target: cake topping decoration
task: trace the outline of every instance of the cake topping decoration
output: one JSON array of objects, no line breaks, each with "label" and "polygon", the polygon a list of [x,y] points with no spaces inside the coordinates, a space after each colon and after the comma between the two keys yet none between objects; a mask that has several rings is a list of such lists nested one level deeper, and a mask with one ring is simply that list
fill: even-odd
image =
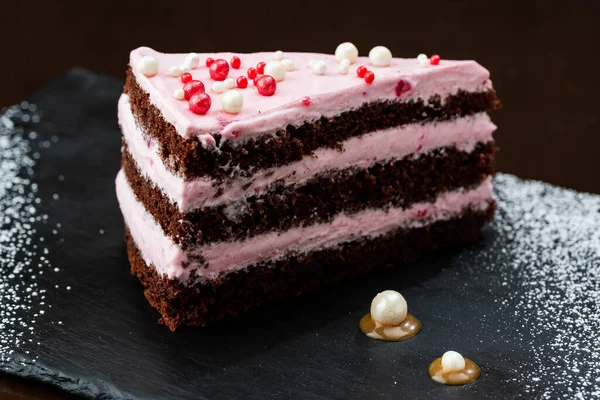
[{"label": "cake topping decoration", "polygon": [[185,97],[185,93],[183,89],[179,88],[174,91],[173,96],[178,100],[183,100]]},{"label": "cake topping decoration", "polygon": [[353,43],[349,42],[345,42],[338,45],[335,51],[335,57],[338,62],[340,62],[345,59],[349,60],[352,65],[357,61],[358,55],[358,49]]},{"label": "cake topping decoration", "polygon": [[356,71],[358,77],[363,78],[366,72],[368,71],[366,67],[364,66],[359,66]]},{"label": "cake topping decoration", "polygon": [[212,79],[218,81],[222,81],[226,79],[228,75],[229,71],[229,65],[226,60],[221,59],[217,59],[210,65],[209,70],[210,75]]},{"label": "cake topping decoration", "polygon": [[201,92],[203,93],[198,93],[192,96],[189,101],[189,109],[194,113],[200,115],[205,115],[211,107],[212,101],[208,94]]},{"label": "cake topping decoration", "polygon": [[251,67],[247,69],[247,75],[249,79],[255,79],[258,73],[258,72],[255,67]]},{"label": "cake topping decoration", "polygon": [[350,61],[346,59],[345,59],[341,61],[338,67],[338,70],[339,74],[345,75],[348,74],[349,71]]},{"label": "cake topping decoration", "polygon": [[248,79],[244,76],[239,76],[236,80],[236,84],[238,88],[246,88],[248,85]]},{"label": "cake topping decoration", "polygon": [[235,69],[239,69],[241,66],[241,59],[237,56],[233,56],[230,61],[231,68]]},{"label": "cake topping decoration", "polygon": [[182,74],[180,79],[183,83],[187,83],[191,81],[192,79],[192,75],[190,73],[186,72]]},{"label": "cake topping decoration", "polygon": [[144,56],[139,59],[137,66],[137,70],[142,74],[148,77],[152,77],[158,73],[158,61],[154,57],[148,56]]},{"label": "cake topping decoration", "polygon": [[308,96],[304,96],[306,97],[302,97],[301,101],[304,106],[310,106],[311,102],[311,98]]},{"label": "cake topping decoration", "polygon": [[366,315],[360,320],[359,327],[362,332],[369,337],[380,340],[389,341],[402,341],[410,338],[418,334],[421,329],[421,324],[417,318],[408,313],[406,301],[402,295],[396,291],[391,290],[387,290],[376,295],[372,302],[370,313]]},{"label": "cake topping decoration", "polygon": [[214,58],[208,57],[205,62],[206,67],[210,67],[214,62],[216,60],[212,59]]},{"label": "cake topping decoration", "polygon": [[430,61],[431,65],[439,65],[441,58],[439,55],[435,54],[430,57]]},{"label": "cake topping decoration", "polygon": [[425,66],[429,65],[430,61],[428,56],[425,54],[422,53],[417,56],[417,60],[418,64],[422,66]]},{"label": "cake topping decoration", "polygon": [[264,74],[264,69],[267,63],[262,61],[257,64],[256,69],[259,74]]},{"label": "cake topping decoration", "polygon": [[364,79],[367,84],[371,84],[374,81],[375,77],[374,73],[371,71],[366,71],[364,75]]},{"label": "cake topping decoration", "polygon": [[308,64],[309,68],[312,68],[316,62],[318,60],[314,59],[310,59]]},{"label": "cake topping decoration", "polygon": [[193,52],[187,55],[184,60],[182,67],[185,71],[188,71],[197,67],[200,59],[198,54]]},{"label": "cake topping decoration", "polygon": [[312,73],[316,75],[324,75],[326,72],[327,66],[325,62],[321,60],[317,60],[312,66]]},{"label": "cake topping decoration", "polygon": [[223,95],[222,100],[222,109],[226,112],[232,114],[236,114],[240,112],[243,106],[244,101],[243,96],[239,91],[235,90],[229,90]]},{"label": "cake topping decoration", "polygon": [[177,66],[171,66],[168,71],[168,75],[172,77],[178,77],[182,75],[183,71],[183,70],[181,67]]},{"label": "cake topping decoration", "polygon": [[284,55],[283,51],[279,50],[275,52],[274,56],[274,60],[276,60],[280,61],[284,59]]},{"label": "cake topping decoration", "polygon": [[277,84],[274,78],[268,75],[264,75],[255,79],[255,85],[257,88],[260,95],[267,96],[271,96],[275,93]]},{"label": "cake topping decoration", "polygon": [[428,371],[430,377],[437,382],[448,385],[463,385],[475,381],[480,375],[480,368],[472,361],[464,357],[459,353],[455,351],[448,351],[443,354],[443,356],[433,361],[430,365]]},{"label": "cake topping decoration", "polygon": [[236,87],[236,83],[234,79],[232,78],[228,78],[223,81],[223,82],[225,89],[228,90],[233,88]]},{"label": "cake topping decoration", "polygon": [[295,69],[295,65],[293,61],[289,59],[282,59],[281,62],[287,71],[294,71]]},{"label": "cake topping decoration", "polygon": [[279,61],[268,61],[264,67],[264,74],[272,76],[278,83],[284,80],[286,72],[284,65]]},{"label": "cake topping decoration", "polygon": [[383,46],[377,46],[372,48],[369,54],[369,58],[372,65],[378,67],[388,67],[391,63],[392,59],[392,55],[391,51],[387,48]]},{"label": "cake topping decoration", "polygon": [[197,93],[200,93],[205,92],[205,88],[204,84],[200,81],[196,80],[193,80],[186,83],[183,88],[185,95],[185,99],[189,101],[191,97]]},{"label": "cake topping decoration", "polygon": [[221,93],[225,91],[225,87],[224,82],[220,81],[214,81],[211,86],[211,90],[215,93]]}]

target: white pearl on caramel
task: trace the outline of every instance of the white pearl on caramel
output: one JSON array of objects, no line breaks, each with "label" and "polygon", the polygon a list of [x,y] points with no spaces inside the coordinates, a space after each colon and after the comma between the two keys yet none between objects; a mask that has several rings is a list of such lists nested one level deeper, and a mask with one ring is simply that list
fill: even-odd
[{"label": "white pearl on caramel", "polygon": [[464,369],[466,364],[463,356],[459,353],[455,351],[448,351],[443,354],[441,362],[442,367],[444,371],[460,371]]},{"label": "white pearl on caramel", "polygon": [[406,319],[408,311],[407,310],[407,305],[406,301],[402,295],[396,291],[391,290],[386,290],[376,295],[372,302],[370,311],[372,319],[384,325],[398,325]]},{"label": "white pearl on caramel", "polygon": [[285,77],[286,69],[283,63],[279,61],[270,61],[265,64],[264,70],[264,75],[268,75],[273,77],[277,82],[283,81]]},{"label": "white pearl on caramel", "polygon": [[158,61],[154,57],[148,56],[143,56],[138,60],[136,68],[137,68],[137,71],[146,76],[149,77],[156,75],[158,72]]},{"label": "white pearl on caramel", "polygon": [[244,99],[242,94],[237,90],[228,90],[223,96],[221,102],[223,111],[232,114],[236,114],[240,112],[242,108],[244,103]]},{"label": "white pearl on caramel", "polygon": [[345,42],[338,45],[335,51],[335,57],[338,62],[340,62],[345,59],[349,60],[352,65],[357,61],[358,55],[358,49],[353,43],[349,42]]},{"label": "white pearl on caramel", "polygon": [[387,48],[383,46],[376,46],[369,52],[369,56],[370,62],[373,66],[380,67],[388,67],[391,63],[392,59],[392,55],[391,51]]}]

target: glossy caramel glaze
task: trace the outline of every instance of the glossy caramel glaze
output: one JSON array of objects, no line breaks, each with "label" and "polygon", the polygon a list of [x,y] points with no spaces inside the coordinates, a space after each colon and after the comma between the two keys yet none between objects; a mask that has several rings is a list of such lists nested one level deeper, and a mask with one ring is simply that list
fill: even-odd
[{"label": "glossy caramel glaze", "polygon": [[369,312],[360,320],[359,327],[362,332],[369,337],[374,339],[386,341],[402,341],[413,337],[419,333],[422,327],[420,321],[413,315],[409,313],[403,321],[398,325],[384,325],[374,320]]},{"label": "glossy caramel glaze", "polygon": [[430,365],[428,370],[430,378],[440,383],[447,385],[464,385],[475,381],[480,375],[480,367],[468,358],[464,358],[465,362],[465,368],[461,370],[457,370],[445,371],[442,367],[442,359],[441,357],[434,360]]}]

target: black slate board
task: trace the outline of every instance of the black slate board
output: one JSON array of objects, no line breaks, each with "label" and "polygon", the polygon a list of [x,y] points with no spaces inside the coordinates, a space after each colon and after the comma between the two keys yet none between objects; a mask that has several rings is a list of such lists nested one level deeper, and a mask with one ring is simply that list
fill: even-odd
[{"label": "black slate board", "polygon": [[[47,302],[51,307],[37,321],[32,336],[37,345],[21,346],[2,366],[7,373],[44,381],[81,396],[111,398],[350,398],[499,399],[540,396],[551,382],[531,386],[523,373],[536,360],[547,362],[535,349],[545,344],[552,335],[533,335],[534,324],[524,315],[515,315],[515,308],[527,300],[525,277],[510,273],[510,265],[518,256],[519,246],[509,246],[514,239],[501,224],[510,221],[510,210],[501,208],[509,189],[517,184],[524,191],[530,184],[502,175],[496,183],[501,204],[499,219],[487,229],[481,242],[466,249],[447,251],[414,264],[380,272],[296,299],[271,306],[202,330],[185,328],[174,333],[157,324],[158,315],[143,298],[141,285],[130,275],[123,239],[123,226],[113,187],[120,160],[120,134],[116,117],[116,106],[123,82],[76,68],[30,97],[42,114],[42,123],[35,127],[40,141],[55,138],[53,145],[41,148],[34,179],[39,185],[40,207],[50,218],[39,225],[37,235],[44,237],[52,266],[60,267],[60,272],[41,275],[37,284],[48,289]],[[385,343],[367,339],[356,327],[376,292],[390,288],[402,291],[408,302],[410,311],[421,319],[424,330],[415,338],[403,343]],[[482,378],[466,387],[444,387],[427,378],[427,365],[447,349],[456,349],[481,365]],[[548,386],[553,394],[567,394],[568,383]],[[589,261],[596,264],[597,253],[589,251]],[[590,387],[578,387],[592,394]],[[580,378],[590,372],[582,369]],[[60,222],[58,233],[52,232]]]}]

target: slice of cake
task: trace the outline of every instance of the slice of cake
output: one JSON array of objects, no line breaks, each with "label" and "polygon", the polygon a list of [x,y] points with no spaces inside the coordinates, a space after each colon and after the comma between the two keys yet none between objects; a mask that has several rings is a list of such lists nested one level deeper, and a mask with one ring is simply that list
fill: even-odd
[{"label": "slice of cake", "polygon": [[335,55],[299,53],[207,54],[162,54],[144,46],[131,52],[124,93],[118,103],[119,122],[123,133],[122,168],[116,179],[117,194],[126,225],[126,239],[131,269],[145,287],[146,299],[162,314],[162,321],[173,330],[182,325],[200,326],[251,309],[265,302],[304,293],[334,282],[366,273],[375,267],[398,266],[446,245],[474,241],[494,213],[491,179],[495,149],[492,133],[496,129],[486,112],[498,106],[488,71],[474,61],[451,61],[422,55],[413,59],[394,59],[386,47],[374,47],[368,57],[360,57],[352,43],[340,44]]}]

